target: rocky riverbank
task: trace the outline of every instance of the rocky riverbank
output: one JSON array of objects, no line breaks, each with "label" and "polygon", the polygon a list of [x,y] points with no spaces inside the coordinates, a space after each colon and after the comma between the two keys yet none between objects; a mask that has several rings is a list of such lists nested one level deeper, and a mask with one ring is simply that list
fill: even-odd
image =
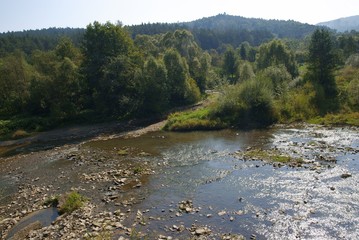
[{"label": "rocky riverbank", "polygon": [[[0,159],[1,163],[0,175],[11,183],[11,188],[3,185],[0,202],[0,229],[1,239],[6,239],[10,232],[12,239],[139,239],[143,238],[160,239],[243,239],[243,236],[227,231],[221,231],[204,221],[182,222],[182,217],[193,216],[197,219],[220,219],[221,223],[234,223],[244,215],[253,214],[257,218],[264,217],[263,213],[257,210],[252,213],[245,209],[232,210],[198,206],[191,198],[173,202],[165,208],[143,208],[138,207],[148,196],[150,175],[159,174],[171,168],[167,158],[156,156],[145,148],[124,145],[116,147],[106,143],[106,150],[91,144],[91,142],[109,140],[119,137],[123,139],[131,139],[146,133],[159,130],[163,123],[159,123],[140,130],[104,136],[81,143],[72,144],[41,151],[28,153]],[[351,135],[346,135],[346,132],[356,133],[356,129],[343,129],[342,133],[334,134],[321,127],[310,126],[299,129],[287,128],[281,136],[274,135],[266,149],[259,149],[255,144],[227,155],[236,157],[238,161],[256,160],[255,167],[259,167],[258,160],[268,161],[276,167],[287,166],[295,168],[303,168],[319,173],[335,166],[337,155],[356,155],[359,149],[350,145]],[[63,214],[47,226],[35,221],[16,232],[10,231],[29,216],[34,215],[40,210],[51,208],[47,200],[66,194],[71,191],[77,192],[88,199],[83,207],[70,213]],[[209,177],[203,180],[204,184],[213,184],[232,174],[233,170],[226,170],[223,177]],[[156,227],[159,231],[147,231],[147,227],[158,223],[165,224]],[[352,178],[352,172],[342,172],[340,179]],[[151,137],[167,141],[165,137],[159,132]],[[178,219],[179,224],[166,224],[167,219]],[[234,200],[242,204],[242,196]],[[210,155],[217,155],[216,151],[211,151]],[[255,232],[249,238],[256,239]],[[286,136],[285,131],[291,132]]]}]

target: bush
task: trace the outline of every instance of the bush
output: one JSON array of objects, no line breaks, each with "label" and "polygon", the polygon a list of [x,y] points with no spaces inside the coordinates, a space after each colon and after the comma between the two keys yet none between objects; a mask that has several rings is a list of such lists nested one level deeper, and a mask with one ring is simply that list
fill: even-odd
[{"label": "bush", "polygon": [[350,56],[348,56],[350,57],[346,60],[345,65],[354,67],[355,68],[359,68],[359,54],[357,53],[355,54],[354,54]]},{"label": "bush", "polygon": [[308,82],[300,88],[291,91],[281,97],[278,101],[276,105],[277,111],[279,115],[280,122],[286,122],[301,121],[306,120],[313,117],[317,115],[318,113],[313,103],[314,99],[315,99],[316,93],[312,84]]},{"label": "bush", "polygon": [[73,192],[66,194],[63,196],[59,198],[59,202],[58,206],[59,212],[60,214],[69,213],[70,213],[82,207],[87,200],[87,199],[78,193],[73,191]]},{"label": "bush", "polygon": [[264,127],[269,125],[275,122],[277,118],[273,103],[272,93],[269,87],[263,82],[257,80],[257,78],[243,82],[242,84],[228,87],[224,93],[223,97],[219,102],[217,106],[213,111],[213,115],[218,117],[232,125],[243,128]]},{"label": "bush", "polygon": [[207,107],[207,109],[201,109],[193,111],[188,112],[176,113],[170,115],[166,124],[164,127],[164,130],[173,131],[180,131],[203,130],[210,130],[221,129],[226,127],[224,123],[218,119],[214,118],[210,115],[210,111]]},{"label": "bush", "polygon": [[348,86],[347,90],[348,96],[348,100],[349,104],[354,111],[359,111],[359,78],[358,75],[355,79],[351,80]]}]

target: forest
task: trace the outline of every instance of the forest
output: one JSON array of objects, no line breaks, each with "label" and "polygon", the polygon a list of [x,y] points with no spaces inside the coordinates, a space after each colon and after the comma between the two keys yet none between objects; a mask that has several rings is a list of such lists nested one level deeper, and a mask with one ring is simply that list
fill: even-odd
[{"label": "forest", "polygon": [[290,21],[268,21],[257,19],[250,21],[223,14],[189,23],[167,24],[144,24],[136,26],[124,26],[120,23],[91,23],[84,29],[49,29],[0,34],[0,139],[22,137],[32,132],[45,130],[68,124],[96,122],[129,119],[162,118],[172,109],[193,104],[205,99],[210,99],[210,105],[195,111],[171,114],[166,128],[170,130],[214,129],[230,127],[247,128],[265,127],[275,123],[302,121],[319,123],[359,125],[359,32],[337,33],[328,29]]}]

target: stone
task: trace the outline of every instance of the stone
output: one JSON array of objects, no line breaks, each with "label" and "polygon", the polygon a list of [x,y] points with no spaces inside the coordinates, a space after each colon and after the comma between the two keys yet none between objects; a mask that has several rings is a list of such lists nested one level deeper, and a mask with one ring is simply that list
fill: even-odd
[{"label": "stone", "polygon": [[342,175],[341,173],[341,178],[345,179],[353,176],[349,173],[343,173]]},{"label": "stone", "polygon": [[30,224],[16,233],[12,236],[11,240],[21,240],[26,238],[31,231],[36,230],[42,228],[42,223],[41,225],[40,221],[36,221],[36,222]]},{"label": "stone", "polygon": [[195,235],[199,236],[208,234],[212,231],[206,227],[200,227],[195,230]]},{"label": "stone", "polygon": [[227,212],[223,210],[223,211],[218,212],[218,215],[221,216],[225,215],[226,213]]}]

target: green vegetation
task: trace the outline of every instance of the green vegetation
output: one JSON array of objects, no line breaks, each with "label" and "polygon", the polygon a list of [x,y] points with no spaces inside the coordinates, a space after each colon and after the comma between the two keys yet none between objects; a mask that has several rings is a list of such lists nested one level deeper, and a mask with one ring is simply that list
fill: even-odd
[{"label": "green vegetation", "polygon": [[59,198],[58,203],[59,213],[62,214],[66,213],[70,213],[82,207],[87,200],[87,199],[78,193],[74,191],[73,192],[66,194],[63,196]]},{"label": "green vegetation", "polygon": [[352,112],[354,113],[328,114],[323,117],[317,117],[309,120],[309,122],[314,124],[333,125],[349,125],[358,126],[359,128],[359,112]]},{"label": "green vegetation", "polygon": [[286,155],[277,150],[273,149],[268,150],[258,149],[249,149],[249,150],[242,152],[236,153],[237,156],[245,159],[246,160],[258,160],[270,162],[276,162],[289,164],[290,163],[295,164],[299,164],[303,162],[303,160],[298,158],[294,158],[288,155]]},{"label": "green vegetation", "polygon": [[171,115],[165,129],[179,131],[216,129],[226,127],[250,128],[265,127],[277,122],[307,121],[338,124],[357,124],[355,118],[359,109],[359,59],[358,55],[359,33],[355,32],[337,34],[308,25],[304,25],[291,21],[268,21],[257,19],[247,19],[223,14],[210,18],[206,18],[186,24],[143,24],[139,26],[125,27],[120,24],[94,22],[81,31],[67,29],[63,31],[57,29],[19,33],[0,34],[0,139],[27,137],[34,132],[46,130],[67,124],[138,118],[160,118],[173,108],[191,105],[204,98],[206,90],[214,90],[219,96],[212,104],[192,112],[176,113]]},{"label": "green vegetation", "polygon": [[180,112],[171,114],[168,118],[166,125],[164,126],[164,130],[173,131],[181,131],[202,130],[207,130],[222,129],[228,126],[219,119],[213,119],[210,115],[211,113],[208,107],[203,109],[199,109],[194,111]]}]

